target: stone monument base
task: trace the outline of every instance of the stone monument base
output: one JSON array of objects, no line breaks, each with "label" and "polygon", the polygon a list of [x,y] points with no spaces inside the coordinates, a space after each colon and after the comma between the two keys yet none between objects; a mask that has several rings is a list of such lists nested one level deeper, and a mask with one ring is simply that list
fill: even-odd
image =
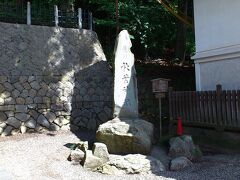
[{"label": "stone monument base", "polygon": [[129,118],[116,118],[101,125],[100,125],[96,133],[96,138],[97,142],[100,142],[106,144],[108,149],[110,153],[117,154],[133,154],[137,153],[144,154],[150,154],[153,138],[153,132],[154,128],[152,124],[142,119],[137,118],[133,119]]}]

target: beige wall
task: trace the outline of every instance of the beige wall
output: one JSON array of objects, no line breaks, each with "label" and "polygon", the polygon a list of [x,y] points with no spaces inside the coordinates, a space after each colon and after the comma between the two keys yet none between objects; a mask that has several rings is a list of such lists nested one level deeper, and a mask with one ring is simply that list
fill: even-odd
[{"label": "beige wall", "polygon": [[240,6],[240,0],[194,0],[194,13],[195,23],[196,43],[197,41],[196,50],[198,52],[207,51],[218,48],[240,44],[240,39],[238,38],[240,35],[240,25],[239,21],[240,11],[239,12]]},{"label": "beige wall", "polygon": [[224,89],[240,89],[240,28],[239,18],[240,14],[240,1],[234,0],[194,0],[194,10],[195,26],[196,48],[196,53],[193,57],[195,62],[196,78],[196,90],[211,90],[215,89],[216,84],[222,84]]},{"label": "beige wall", "polygon": [[230,90],[236,89],[240,89],[240,58],[236,58],[238,59],[231,59],[215,61],[210,62],[200,63],[200,74],[201,80],[200,78],[201,89],[204,90],[215,90],[217,84],[221,84],[223,89]]}]

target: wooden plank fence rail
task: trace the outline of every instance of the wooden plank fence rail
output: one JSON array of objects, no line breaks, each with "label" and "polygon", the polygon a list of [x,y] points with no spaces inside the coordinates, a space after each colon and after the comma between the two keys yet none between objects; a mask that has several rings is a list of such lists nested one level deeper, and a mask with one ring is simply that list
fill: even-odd
[{"label": "wooden plank fence rail", "polygon": [[221,85],[217,85],[216,91],[172,91],[170,87],[169,94],[169,109],[170,121],[175,123],[177,118],[181,116],[184,125],[195,126],[210,128],[215,128],[221,130],[229,130],[240,131],[240,90],[222,90]]}]

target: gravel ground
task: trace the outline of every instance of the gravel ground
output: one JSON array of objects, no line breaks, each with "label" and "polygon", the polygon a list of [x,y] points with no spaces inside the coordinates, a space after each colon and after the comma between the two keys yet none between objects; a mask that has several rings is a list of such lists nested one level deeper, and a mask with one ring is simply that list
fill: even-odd
[{"label": "gravel ground", "polygon": [[194,164],[194,166],[179,172],[172,172],[168,171],[160,174],[142,175],[111,176],[90,172],[85,170],[80,166],[73,165],[69,162],[66,159],[70,151],[66,146],[66,144],[80,141],[78,137],[70,132],[59,132],[56,134],[53,133],[49,134],[30,134],[0,138],[0,180],[56,180],[89,180],[98,178],[99,179],[119,180],[136,179],[136,180],[145,179],[151,180],[152,179],[175,179],[179,180],[184,179],[196,180],[201,179],[218,179],[235,180],[240,179],[240,155],[225,155],[221,154],[208,156],[204,156],[200,162]]}]

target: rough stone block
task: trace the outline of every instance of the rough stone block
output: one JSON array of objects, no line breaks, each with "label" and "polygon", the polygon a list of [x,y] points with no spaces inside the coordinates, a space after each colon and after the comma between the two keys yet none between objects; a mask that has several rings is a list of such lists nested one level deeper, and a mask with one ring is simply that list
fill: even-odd
[{"label": "rough stone block", "polygon": [[2,137],[11,135],[11,133],[13,129],[13,127],[11,126],[7,126],[4,130],[1,135]]},{"label": "rough stone block", "polygon": [[6,122],[7,124],[12,126],[18,129],[21,125],[21,122],[17,119],[14,117],[9,117]]},{"label": "rough stone block", "polygon": [[46,109],[51,106],[49,104],[49,106],[46,104],[37,104],[37,108],[40,109]]},{"label": "rough stone block", "polygon": [[70,121],[67,119],[61,116],[57,118],[54,120],[54,123],[58,125],[59,126],[61,126],[69,124]]},{"label": "rough stone block", "polygon": [[12,97],[15,98],[19,97],[20,93],[16,88],[12,93]]},{"label": "rough stone block", "polygon": [[2,122],[1,124],[0,122],[0,127],[4,129],[7,125],[6,122]]},{"label": "rough stone block", "polygon": [[135,174],[151,174],[149,173],[158,174],[166,170],[164,166],[161,161],[150,156],[146,156],[139,154],[128,154],[130,155],[122,156],[117,156],[101,166],[97,168],[98,172],[100,172],[104,174],[114,175]]},{"label": "rough stone block", "polygon": [[4,112],[0,112],[0,123],[5,122],[7,120],[7,116]]},{"label": "rough stone block", "polygon": [[14,83],[13,85],[17,90],[21,92],[24,88],[23,87],[19,82]]},{"label": "rough stone block", "polygon": [[0,85],[0,93],[4,92],[5,90],[4,86],[1,84]]},{"label": "rough stone block", "polygon": [[55,124],[51,124],[49,128],[50,131],[56,131],[60,130],[60,127],[59,126]]},{"label": "rough stone block", "polygon": [[50,126],[50,124],[46,118],[41,114],[38,118],[37,121],[37,123],[47,128],[51,127]]},{"label": "rough stone block", "polygon": [[105,163],[109,161],[109,155],[108,150],[106,145],[102,143],[94,143],[93,148],[93,155],[100,158],[101,159],[103,163]]},{"label": "rough stone block", "polygon": [[3,83],[7,81],[7,76],[0,76],[0,83]]},{"label": "rough stone block", "polygon": [[16,114],[12,111],[5,111],[5,113],[7,116],[8,117],[12,117]]},{"label": "rough stone block", "polygon": [[11,135],[16,135],[20,133],[20,129],[14,129],[11,131]]},{"label": "rough stone block", "polygon": [[29,83],[27,82],[23,83],[23,85],[24,89],[29,90],[31,89],[31,87]]},{"label": "rough stone block", "polygon": [[61,128],[61,130],[65,131],[69,131],[70,129],[70,124],[65,124],[67,125],[63,125]]},{"label": "rough stone block", "polygon": [[4,101],[5,102],[4,98],[0,97],[0,105],[4,105]]},{"label": "rough stone block", "polygon": [[37,104],[29,104],[27,105],[29,109],[36,109],[37,108]]},{"label": "rough stone block", "polygon": [[8,80],[11,84],[17,83],[19,80],[18,76],[10,76],[9,75]]},{"label": "rough stone block", "polygon": [[28,90],[26,90],[24,89],[20,95],[20,97],[27,98],[28,96]]},{"label": "rough stone block", "polygon": [[75,163],[79,163],[80,165],[80,163],[84,158],[85,153],[79,149],[75,149],[77,150],[72,150],[70,155],[68,159],[71,161],[73,161]]},{"label": "rough stone block", "polygon": [[84,159],[83,160],[81,164],[82,164],[84,168],[88,169],[92,169],[92,170],[102,165],[103,163],[101,159],[97,157],[92,154],[92,151],[88,150],[85,153]]},{"label": "rough stone block", "polygon": [[35,129],[37,124],[36,120],[35,120],[32,118],[30,118],[25,124],[26,127],[33,129]]},{"label": "rough stone block", "polygon": [[30,97],[34,98],[36,96],[37,92],[35,89],[30,89],[29,94]]},{"label": "rough stone block", "polygon": [[52,112],[46,112],[46,114],[44,115],[48,120],[48,121],[52,123],[55,119],[56,121],[56,115]]},{"label": "rough stone block", "polygon": [[72,108],[72,104],[70,103],[64,103],[64,111],[67,112],[71,112]]},{"label": "rough stone block", "polygon": [[20,76],[19,79],[20,83],[24,83],[27,82],[28,78],[27,76]]},{"label": "rough stone block", "polygon": [[86,152],[87,151],[89,146],[88,145],[88,141],[80,141],[77,146],[77,149],[79,149],[83,151],[84,152]]},{"label": "rough stone block", "polygon": [[27,97],[26,99],[26,103],[27,105],[32,104],[33,104],[33,99],[31,97]]},{"label": "rough stone block", "polygon": [[19,98],[16,98],[16,103],[19,104],[25,104],[25,99],[21,97],[17,97]]},{"label": "rough stone block", "polygon": [[152,147],[153,133],[153,125],[145,120],[139,119],[121,118],[123,119],[116,118],[101,125],[100,125],[96,133],[96,140],[105,144],[106,144],[110,153],[121,153],[125,154],[134,153],[146,154],[150,153],[151,147]]},{"label": "rough stone block", "polygon": [[43,103],[42,97],[35,97],[34,99],[34,103],[38,104]]},{"label": "rough stone block", "polygon": [[11,95],[12,94],[8,91],[4,91],[1,95],[1,97],[5,98],[9,98]]},{"label": "rough stone block", "polygon": [[20,128],[20,132],[23,134],[27,132],[27,127],[22,125]]},{"label": "rough stone block", "polygon": [[59,111],[63,110],[63,104],[53,104],[52,106],[51,104],[51,109],[55,111]]},{"label": "rough stone block", "polygon": [[71,112],[73,113],[71,114],[73,118],[76,118],[81,115],[81,110],[79,109],[75,109]]},{"label": "rough stone block", "polygon": [[30,83],[36,80],[36,77],[34,76],[29,76],[28,79],[29,84]]},{"label": "rough stone block", "polygon": [[99,113],[98,116],[99,120],[102,122],[106,122],[108,119],[108,115],[103,111]]},{"label": "rough stone block", "polygon": [[15,106],[13,105],[3,105],[5,106],[0,106],[0,111],[14,111],[15,110]]},{"label": "rough stone block", "polygon": [[35,119],[37,119],[39,115],[39,114],[36,110],[32,109],[29,111],[29,114]]},{"label": "rough stone block", "polygon": [[93,118],[90,118],[87,124],[87,128],[91,130],[96,130],[97,126],[97,120]]},{"label": "rough stone block", "polygon": [[47,104],[51,104],[51,98],[47,97],[43,97],[43,103]]},{"label": "rough stone block", "polygon": [[9,97],[4,100],[4,104],[9,105],[14,105],[15,103],[15,99],[11,97]]},{"label": "rough stone block", "polygon": [[75,132],[79,130],[79,127],[75,125],[71,124],[70,123],[70,128],[71,132]]},{"label": "rough stone block", "polygon": [[10,92],[15,88],[8,82],[5,82],[4,85],[5,89]]},{"label": "rough stone block", "polygon": [[202,155],[201,151],[198,146],[195,146],[194,141],[193,143],[192,137],[187,135],[185,135],[178,137],[174,137],[170,139],[169,144],[170,144],[169,153],[168,155],[173,158],[181,157],[182,156],[186,157],[190,160],[198,160]]},{"label": "rough stone block", "polygon": [[46,95],[47,91],[46,89],[40,89],[37,94],[37,96],[44,97]]},{"label": "rough stone block", "polygon": [[26,122],[30,117],[30,115],[25,113],[16,113],[15,116],[17,119],[23,122]]},{"label": "rough stone block", "polygon": [[20,112],[24,113],[28,112],[28,106],[26,105],[16,105],[15,108],[16,108],[15,112]]},{"label": "rough stone block", "polygon": [[30,83],[31,87],[36,90],[39,90],[41,87],[37,81],[34,81]]},{"label": "rough stone block", "polygon": [[170,170],[173,171],[178,171],[183,169],[187,167],[192,165],[192,163],[188,158],[181,156],[183,157],[179,157],[172,160],[170,166]]}]

